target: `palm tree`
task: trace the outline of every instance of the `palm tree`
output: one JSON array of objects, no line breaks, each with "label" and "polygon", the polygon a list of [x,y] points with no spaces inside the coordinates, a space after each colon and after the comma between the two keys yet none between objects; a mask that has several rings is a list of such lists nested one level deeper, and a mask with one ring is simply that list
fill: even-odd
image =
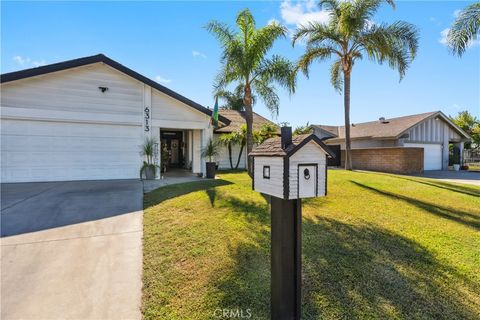
[{"label": "palm tree", "polygon": [[476,39],[480,32],[480,2],[472,4],[467,7],[459,13],[447,35],[447,41],[454,54],[455,54],[461,57],[470,44],[472,40]]},{"label": "palm tree", "polygon": [[[266,106],[274,115],[278,114],[279,98],[273,85],[275,83],[288,89],[293,94],[295,87],[295,76],[293,64],[286,59],[277,55],[267,57],[268,52],[276,40],[286,36],[287,29],[275,22],[257,29],[254,18],[249,10],[245,9],[237,14],[236,23],[239,30],[235,31],[225,24],[217,21],[210,21],[205,28],[217,38],[223,50],[221,60],[222,68],[216,78],[214,86],[215,92],[219,92],[232,83],[243,86],[243,100],[245,109],[247,130],[246,136],[247,153],[251,152],[253,148],[253,94],[263,101]],[[248,157],[248,170],[251,175],[251,159]]]},{"label": "palm tree", "polygon": [[[221,99],[226,103],[221,106],[222,109],[241,111],[245,111],[244,102],[244,85],[238,85],[233,92],[226,90],[220,90],[216,92],[216,97]],[[255,98],[256,97],[252,96],[252,107],[255,103]]]},{"label": "palm tree", "polygon": [[[297,62],[297,67],[308,77],[309,68],[312,62],[326,60],[334,56],[335,60],[331,67],[331,82],[335,89],[344,93],[344,107],[346,152],[345,167],[348,171],[352,169],[350,130],[350,93],[351,73],[355,62],[366,56],[371,60],[380,64],[387,62],[391,68],[398,69],[401,80],[416,54],[418,46],[418,32],[415,26],[402,21],[398,21],[391,24],[377,24],[372,22],[372,17],[379,8],[383,0],[361,0],[351,1],[329,0],[320,0],[320,6],[329,13],[329,22],[325,24],[314,22],[299,27],[293,37],[293,46],[298,40],[305,39],[306,51]],[[385,1],[395,9],[393,0]]]}]

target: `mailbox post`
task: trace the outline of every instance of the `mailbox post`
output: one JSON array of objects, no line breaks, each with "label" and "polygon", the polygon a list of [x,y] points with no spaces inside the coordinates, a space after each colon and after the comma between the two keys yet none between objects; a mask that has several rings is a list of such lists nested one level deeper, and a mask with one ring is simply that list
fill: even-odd
[{"label": "mailbox post", "polygon": [[327,157],[333,157],[333,155],[325,144],[313,134],[301,135],[292,138],[292,132],[291,127],[281,127],[281,137],[269,139],[254,149],[249,155],[253,157],[253,177],[252,186],[254,190],[271,196],[271,320],[286,320],[301,319],[301,227],[302,223],[301,208],[301,198],[325,196],[327,192]]}]

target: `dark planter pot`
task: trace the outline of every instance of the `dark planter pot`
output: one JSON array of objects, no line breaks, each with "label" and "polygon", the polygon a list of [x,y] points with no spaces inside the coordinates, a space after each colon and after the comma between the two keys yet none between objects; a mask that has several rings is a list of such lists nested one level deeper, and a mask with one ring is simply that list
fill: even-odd
[{"label": "dark planter pot", "polygon": [[146,180],[154,180],[155,178],[155,169],[151,167],[147,167],[146,169],[145,167],[145,176]]},{"label": "dark planter pot", "polygon": [[213,179],[215,176],[216,167],[216,163],[214,162],[207,162],[206,165],[206,178]]}]

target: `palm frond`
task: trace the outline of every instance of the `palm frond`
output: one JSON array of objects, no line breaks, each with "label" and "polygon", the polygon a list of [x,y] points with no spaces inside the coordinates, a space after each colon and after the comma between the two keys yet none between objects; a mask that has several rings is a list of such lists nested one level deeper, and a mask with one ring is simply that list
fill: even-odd
[{"label": "palm frond", "polygon": [[466,49],[468,48],[472,41],[478,37],[480,30],[480,1],[469,6],[462,10],[454,22],[451,28],[448,33],[447,38],[447,42],[452,51],[455,55],[462,56]]},{"label": "palm frond", "polygon": [[217,38],[217,40],[221,43],[222,47],[226,47],[230,44],[231,40],[235,37],[235,33],[225,24],[217,21],[210,21],[205,27],[206,30]]},{"label": "palm frond", "polygon": [[342,64],[340,59],[339,59],[333,63],[330,70],[331,74],[331,83],[334,88],[340,93],[342,92],[343,86],[343,85]]},{"label": "palm frond", "polygon": [[252,86],[258,96],[264,103],[267,108],[271,112],[274,117],[278,116],[279,104],[279,98],[275,88],[273,86],[269,85],[268,81],[262,81],[262,79],[257,79],[252,82]]},{"label": "palm frond", "polygon": [[298,61],[296,66],[297,70],[301,70],[308,79],[309,76],[309,68],[311,64],[315,61],[320,61],[325,60],[331,57],[335,52],[334,48],[328,47],[317,47],[315,48],[307,48],[306,52],[302,55]]},{"label": "palm frond", "polygon": [[253,68],[257,66],[271,48],[276,40],[280,38],[285,38],[287,33],[287,29],[283,26],[276,23],[272,23],[274,24],[269,24],[257,30],[256,31],[251,40],[251,44],[247,47],[246,57],[245,57],[250,64]]},{"label": "palm frond", "polygon": [[371,60],[376,61],[381,64],[387,61],[390,67],[399,71],[400,79],[402,79],[407,69],[415,57],[418,49],[418,44],[419,38],[417,29],[414,25],[401,21],[397,21],[390,25],[374,25],[363,32],[356,40],[359,45],[358,48],[363,48]]},{"label": "palm frond", "polygon": [[265,83],[276,82],[281,86],[288,89],[290,93],[294,93],[296,85],[296,80],[295,67],[292,62],[287,59],[277,55],[275,55],[270,59],[264,59],[259,66],[259,68],[257,69],[253,79],[259,79]]}]

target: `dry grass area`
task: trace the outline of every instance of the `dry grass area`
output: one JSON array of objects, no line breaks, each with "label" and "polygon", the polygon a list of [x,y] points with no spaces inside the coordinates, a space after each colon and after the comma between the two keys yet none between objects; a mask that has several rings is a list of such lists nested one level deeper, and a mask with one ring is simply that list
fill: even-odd
[{"label": "dry grass area", "polygon": [[[329,196],[322,198],[305,200],[303,206],[303,319],[478,319],[480,310],[480,188],[446,183],[425,179],[375,173],[339,171],[329,171]],[[170,186],[159,189],[145,196],[144,234],[143,313],[145,319],[215,319],[215,309],[251,310],[252,319],[269,319],[270,224],[268,200],[251,190],[251,179],[244,173],[220,173],[217,180]]]}]

